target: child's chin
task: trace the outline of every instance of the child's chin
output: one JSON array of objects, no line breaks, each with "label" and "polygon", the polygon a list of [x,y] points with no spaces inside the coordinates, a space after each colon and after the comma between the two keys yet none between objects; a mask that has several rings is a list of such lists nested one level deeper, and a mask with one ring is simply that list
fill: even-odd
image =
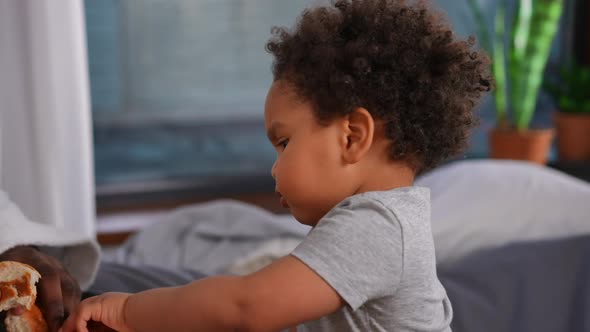
[{"label": "child's chin", "polygon": [[293,216],[296,220],[302,224],[314,227],[318,222],[319,220],[320,219],[309,216],[306,216],[298,213],[295,209],[291,208],[291,212]]}]

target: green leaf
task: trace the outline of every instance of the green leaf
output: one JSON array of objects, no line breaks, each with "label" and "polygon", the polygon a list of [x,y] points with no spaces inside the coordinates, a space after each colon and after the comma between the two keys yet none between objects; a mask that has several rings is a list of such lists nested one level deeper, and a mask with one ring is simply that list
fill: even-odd
[{"label": "green leaf", "polygon": [[501,127],[508,125],[507,112],[508,107],[506,93],[507,95],[507,88],[506,84],[507,80],[506,73],[506,64],[504,44],[505,28],[505,8],[503,2],[496,10],[496,14],[494,22],[494,30],[495,28],[492,66],[492,70],[495,80],[494,98],[498,123]]}]

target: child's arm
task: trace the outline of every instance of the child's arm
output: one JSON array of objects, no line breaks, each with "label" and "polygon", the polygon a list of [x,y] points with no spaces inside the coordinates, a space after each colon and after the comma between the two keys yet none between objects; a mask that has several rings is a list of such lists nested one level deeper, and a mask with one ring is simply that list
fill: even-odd
[{"label": "child's arm", "polygon": [[251,275],[243,277],[233,277],[225,276],[206,278],[181,287],[156,289],[129,296],[113,294],[117,299],[110,303],[108,297],[102,300],[84,301],[77,312],[64,324],[64,332],[73,331],[75,326],[85,325],[89,319],[98,320],[117,330],[146,331],[276,331],[290,327],[302,322],[315,319],[333,312],[343,306],[343,300],[325,281],[306,265],[293,256],[288,256]]}]

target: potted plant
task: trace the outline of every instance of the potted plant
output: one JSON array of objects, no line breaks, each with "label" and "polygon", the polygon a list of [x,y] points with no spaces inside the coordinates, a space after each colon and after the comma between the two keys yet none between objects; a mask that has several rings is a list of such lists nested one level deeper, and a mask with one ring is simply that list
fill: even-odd
[{"label": "potted plant", "polygon": [[590,66],[577,64],[576,62],[572,62],[568,65],[561,67],[555,80],[547,76],[544,85],[545,89],[551,96],[557,105],[558,109],[554,118],[557,135],[557,143],[559,159],[567,161],[590,160]]},{"label": "potted plant", "polygon": [[[508,6],[511,1],[502,1],[497,7],[494,19],[493,37],[488,30],[482,10],[477,0],[466,0],[478,25],[478,32],[482,46],[490,54],[492,61],[492,72],[497,85],[493,93],[496,112],[496,126],[491,132],[489,138],[491,156],[495,158],[520,159],[545,164],[553,137],[553,129],[531,129],[530,125],[536,106],[537,99],[541,86],[544,71],[550,52],[552,41],[557,31],[563,8],[563,0],[514,0],[514,8]],[[512,18],[511,24],[507,24],[507,18]]]}]

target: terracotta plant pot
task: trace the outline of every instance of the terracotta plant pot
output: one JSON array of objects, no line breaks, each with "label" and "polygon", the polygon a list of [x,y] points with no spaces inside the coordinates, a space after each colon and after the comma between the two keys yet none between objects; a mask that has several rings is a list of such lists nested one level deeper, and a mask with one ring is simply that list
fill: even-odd
[{"label": "terracotta plant pot", "polygon": [[590,114],[581,114],[557,112],[554,118],[556,130],[559,159],[568,161],[590,160]]},{"label": "terracotta plant pot", "polygon": [[546,164],[550,147],[554,136],[554,129],[529,130],[522,132],[514,130],[505,130],[495,129],[491,131],[489,139],[491,157],[498,159],[508,159],[523,160],[541,164]]}]

